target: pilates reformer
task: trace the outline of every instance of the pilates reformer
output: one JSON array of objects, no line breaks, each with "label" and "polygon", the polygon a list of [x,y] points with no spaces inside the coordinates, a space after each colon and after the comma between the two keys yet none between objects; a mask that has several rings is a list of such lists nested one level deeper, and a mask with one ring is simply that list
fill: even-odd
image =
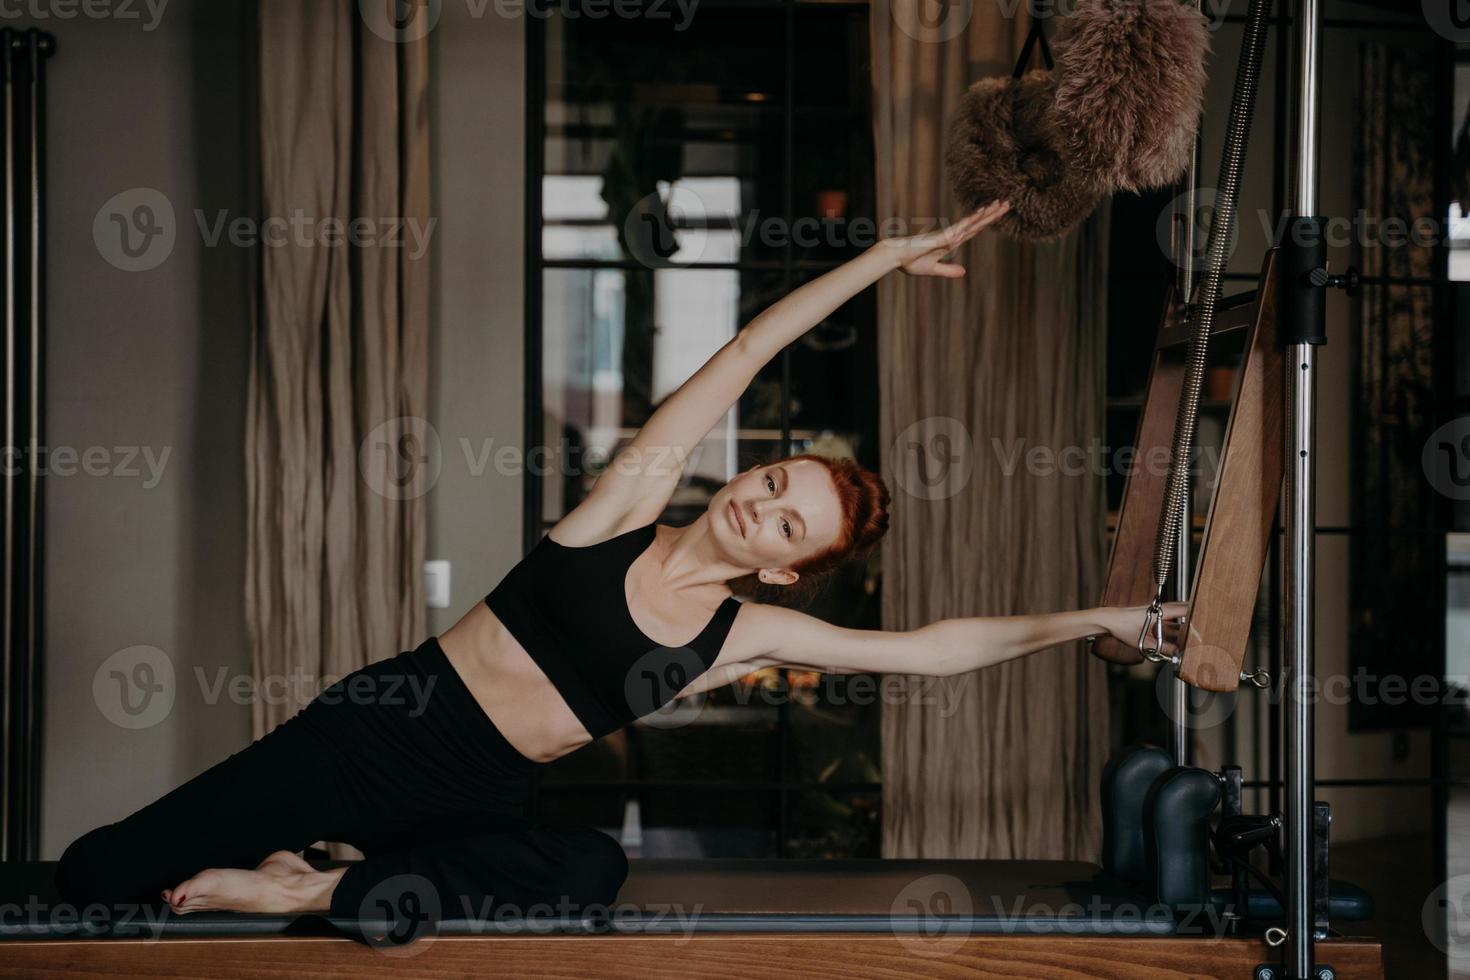
[{"label": "pilates reformer", "polygon": [[[726,975],[735,963],[748,976],[833,975],[1052,975],[1135,976],[1145,967],[1159,976],[1247,976],[1261,960],[1260,940],[1232,934],[1250,922],[1272,922],[1281,912],[1280,896],[1250,886],[1238,862],[1230,886],[1214,886],[1211,853],[1243,855],[1261,837],[1250,818],[1224,818],[1212,844],[1211,815],[1219,808],[1238,811],[1239,770],[1222,779],[1201,770],[1175,766],[1170,752],[1141,746],[1115,755],[1103,773],[1104,844],[1101,865],[1070,861],[879,860],[809,861],[639,859],[615,905],[571,915],[553,908],[513,919],[444,904],[432,915],[428,897],[402,902],[377,921],[222,913],[168,914],[164,906],[125,910],[71,909],[56,902],[49,863],[5,866],[0,890],[0,974],[12,976],[443,976],[493,967],[502,974],[575,976]],[[1377,945],[1352,940],[1325,942],[1340,978],[1381,976]],[[1366,894],[1340,886],[1314,916],[1359,919],[1372,910]]]},{"label": "pilates reformer", "polygon": [[[1279,904],[1265,938],[1283,951],[1256,964],[1255,977],[1328,980],[1345,972],[1329,938],[1333,919],[1364,919],[1357,889],[1328,879],[1328,806],[1314,799],[1313,680],[1315,429],[1315,348],[1325,343],[1325,289],[1357,290],[1356,270],[1333,276],[1327,268],[1323,218],[1316,215],[1321,9],[1319,0],[1300,0],[1294,70],[1298,112],[1295,202],[1279,240],[1265,255],[1255,291],[1221,302],[1221,292],[1270,0],[1252,0],[1247,17],[1202,280],[1192,283],[1195,167],[1188,174],[1185,232],[1174,242],[1180,275],[1167,297],[1135,444],[1138,453],[1169,445],[1167,475],[1141,467],[1129,473],[1102,600],[1105,605],[1150,604],[1151,615],[1134,649],[1106,638],[1091,644],[1096,655],[1115,663],[1155,662],[1171,673],[1174,769],[1222,789],[1224,808],[1214,833],[1217,857],[1232,879],[1235,913],[1249,919],[1257,910],[1244,881],[1258,876]],[[1284,813],[1249,817],[1240,808],[1241,772],[1233,768],[1218,776],[1188,768],[1186,688],[1232,693],[1243,683],[1263,689],[1272,683],[1264,670],[1243,665],[1258,586],[1265,568],[1284,477],[1285,676],[1281,687],[1288,742]],[[1219,471],[1193,579],[1188,556],[1193,534],[1188,477],[1206,355],[1211,336],[1244,330],[1242,361],[1235,382]],[[1175,654],[1163,653],[1161,606],[1172,573],[1174,596],[1189,605]],[[1279,889],[1242,855],[1260,845],[1268,849],[1271,866],[1283,870]]]},{"label": "pilates reformer", "polygon": [[[1282,815],[1244,814],[1239,768],[1217,774],[1189,766],[1180,712],[1172,750],[1137,746],[1112,758],[1102,776],[1104,843],[1100,864],[1064,861],[885,860],[881,861],[637,860],[615,907],[570,916],[549,908],[541,917],[477,917],[472,910],[403,905],[376,922],[216,913],[173,916],[162,905],[111,916],[58,903],[47,861],[0,867],[0,976],[440,976],[481,972],[574,976],[745,975],[1037,975],[1347,978],[1383,976],[1378,943],[1336,935],[1333,925],[1371,915],[1368,895],[1327,877],[1327,811],[1313,800],[1312,703],[1301,695],[1312,675],[1313,348],[1324,342],[1322,289],[1353,283],[1327,274],[1319,244],[1304,244],[1297,232],[1314,227],[1320,0],[1299,0],[1296,68],[1299,168],[1295,210],[1285,239],[1265,255],[1255,293],[1219,300],[1224,245],[1214,239],[1229,226],[1268,0],[1252,0],[1222,177],[1225,214],[1211,228],[1210,264],[1196,292],[1187,261],[1165,304],[1136,447],[1172,445],[1167,477],[1136,467],[1125,488],[1103,599],[1105,605],[1159,603],[1169,583],[1190,605],[1176,661],[1163,656],[1147,634],[1133,647],[1099,641],[1095,653],[1114,662],[1161,661],[1180,697],[1188,686],[1215,692],[1269,683],[1260,671],[1242,669],[1250,618],[1284,476],[1286,543],[1288,793]],[[1243,330],[1245,355],[1235,385],[1221,473],[1196,564],[1191,562],[1187,470],[1205,346],[1212,335]],[[1281,888],[1252,859],[1259,850],[1283,873]]]}]

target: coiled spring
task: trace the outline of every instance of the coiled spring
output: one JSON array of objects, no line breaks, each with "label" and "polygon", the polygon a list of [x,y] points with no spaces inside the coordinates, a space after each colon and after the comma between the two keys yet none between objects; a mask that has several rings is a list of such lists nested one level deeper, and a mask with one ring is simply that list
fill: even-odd
[{"label": "coiled spring", "polygon": [[[1206,264],[1194,309],[1193,328],[1187,355],[1185,375],[1175,423],[1168,476],[1151,568],[1157,590],[1139,641],[1139,652],[1148,660],[1165,663],[1172,659],[1163,653],[1162,595],[1175,561],[1178,538],[1185,520],[1186,491],[1210,336],[1231,246],[1239,188],[1264,50],[1271,0],[1250,0],[1221,164],[1221,179],[1207,241]],[[1150,636],[1156,641],[1152,649],[1146,644]]]}]

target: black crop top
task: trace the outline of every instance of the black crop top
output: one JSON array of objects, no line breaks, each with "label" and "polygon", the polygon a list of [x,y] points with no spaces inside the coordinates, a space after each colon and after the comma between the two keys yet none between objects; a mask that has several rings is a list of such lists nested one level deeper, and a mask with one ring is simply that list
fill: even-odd
[{"label": "black crop top", "polygon": [[725,599],[702,631],[684,647],[664,647],[643,633],[633,621],[626,602],[625,581],[629,566],[655,540],[655,525],[649,524],[586,547],[563,546],[545,535],[483,600],[541,669],[595,740],[669,703],[681,689],[713,665],[741,604],[733,596]]}]

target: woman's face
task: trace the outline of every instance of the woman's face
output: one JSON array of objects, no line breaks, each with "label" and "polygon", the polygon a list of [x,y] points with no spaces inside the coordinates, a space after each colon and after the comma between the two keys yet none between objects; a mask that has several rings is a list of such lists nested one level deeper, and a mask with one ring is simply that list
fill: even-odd
[{"label": "woman's face", "polygon": [[832,546],[841,531],[841,507],[828,469],[814,460],[788,460],[746,471],[722,487],[711,500],[708,511],[712,533],[732,562],[751,569],[786,569]]}]

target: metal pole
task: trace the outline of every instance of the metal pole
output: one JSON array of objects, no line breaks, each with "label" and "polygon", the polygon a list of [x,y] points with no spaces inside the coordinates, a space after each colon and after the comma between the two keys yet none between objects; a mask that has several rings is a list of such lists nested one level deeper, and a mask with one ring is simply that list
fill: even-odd
[{"label": "metal pole", "polygon": [[[1286,792],[1284,796],[1287,917],[1286,975],[1297,980],[1312,978],[1314,966],[1313,918],[1312,814],[1314,798],[1314,712],[1309,694],[1314,668],[1315,397],[1317,385],[1314,344],[1294,341],[1288,348],[1285,363],[1289,420],[1286,430],[1285,580],[1284,585],[1286,693]],[[1295,215],[1315,216],[1317,201],[1321,10],[1320,0],[1299,0],[1295,57],[1297,120]],[[1300,340],[1302,331],[1321,333],[1310,324],[1294,324]]]},{"label": "metal pole", "polygon": [[[1183,207],[1183,222],[1174,222],[1175,234],[1174,248],[1176,267],[1176,284],[1180,301],[1186,305],[1192,301],[1195,282],[1195,259],[1197,194],[1201,144],[1197,126],[1189,167],[1185,175],[1181,203]],[[1176,664],[1164,667],[1169,676],[1168,680],[1171,728],[1171,748],[1177,765],[1184,766],[1189,764],[1190,747],[1188,717],[1189,708],[1188,685],[1179,678]],[[1175,597],[1181,601],[1187,601],[1190,595],[1193,516],[1192,481],[1186,481],[1183,487],[1184,520],[1180,523],[1175,568]]]},{"label": "metal pole", "polygon": [[44,200],[45,106],[45,82],[44,61],[56,47],[52,36],[33,28],[26,32],[30,73],[29,100],[30,239],[28,245],[30,354],[28,487],[26,497],[28,505],[26,667],[24,726],[26,807],[19,820],[24,832],[17,848],[23,860],[36,860],[39,846],[39,816],[43,650],[42,486],[36,457],[43,442],[45,309]]},{"label": "metal pole", "polygon": [[[3,264],[0,279],[3,283],[4,359],[4,445],[16,446],[18,395],[16,384],[17,325],[15,269],[17,243],[14,177],[15,148],[14,143],[15,120],[13,31],[0,29],[0,58],[4,67],[3,124],[4,176]],[[3,477],[3,596],[0,601],[3,606],[3,666],[0,670],[0,753],[0,769],[4,775],[4,785],[0,797],[0,861],[17,859],[11,827],[18,786],[14,771],[14,705],[15,651],[14,646],[15,538],[17,478],[9,467]]]}]

